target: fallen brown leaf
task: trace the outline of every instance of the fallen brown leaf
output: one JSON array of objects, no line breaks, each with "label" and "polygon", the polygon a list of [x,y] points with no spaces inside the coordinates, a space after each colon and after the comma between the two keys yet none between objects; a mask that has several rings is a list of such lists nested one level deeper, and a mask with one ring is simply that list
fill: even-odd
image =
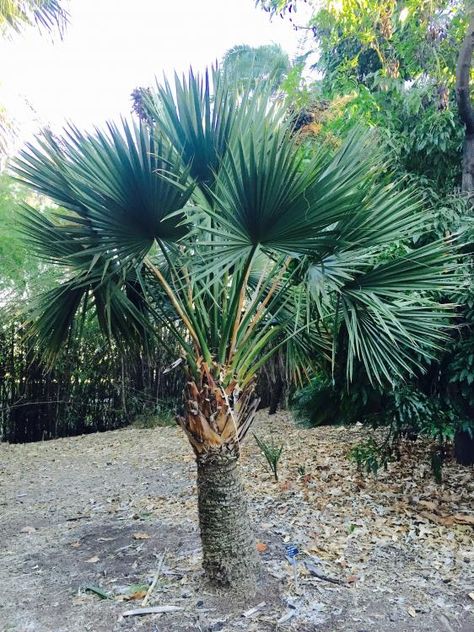
[{"label": "fallen brown leaf", "polygon": [[474,515],[460,514],[455,514],[452,518],[454,522],[458,524],[462,524],[474,526]]},{"label": "fallen brown leaf", "polygon": [[435,512],[437,511],[438,507],[435,502],[430,501],[420,500],[418,504],[428,510],[428,511]]},{"label": "fallen brown leaf", "polygon": [[144,532],[135,532],[137,533],[133,533],[133,539],[138,540],[143,540],[150,539],[151,536],[148,534]]},{"label": "fallen brown leaf", "polygon": [[95,563],[99,561],[99,557],[98,556],[94,556],[85,561],[88,563]]},{"label": "fallen brown leaf", "polygon": [[146,590],[140,590],[128,595],[124,596],[124,600],[126,601],[135,600],[141,600],[146,596],[147,592]]},{"label": "fallen brown leaf", "polygon": [[268,547],[267,544],[266,544],[262,542],[257,542],[256,547],[257,551],[261,553],[265,552],[266,551]]},{"label": "fallen brown leaf", "polygon": [[455,522],[454,517],[450,516],[443,516],[439,515],[426,511],[419,512],[419,516],[428,520],[435,523],[439,524],[443,526],[452,526]]}]

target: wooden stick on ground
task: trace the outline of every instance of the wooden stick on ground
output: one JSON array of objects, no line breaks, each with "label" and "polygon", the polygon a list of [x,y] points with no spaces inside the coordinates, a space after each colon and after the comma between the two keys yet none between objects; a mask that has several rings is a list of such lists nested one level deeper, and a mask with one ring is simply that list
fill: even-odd
[{"label": "wooden stick on ground", "polygon": [[144,608],[140,608],[127,611],[123,613],[122,617],[134,616],[138,616],[154,614],[168,613],[180,611],[184,610],[184,608],[172,605],[163,605],[165,606],[160,606]]},{"label": "wooden stick on ground", "polygon": [[335,584],[340,585],[346,585],[344,581],[334,578],[325,575],[318,570],[315,565],[310,562],[305,562],[305,566],[312,576],[324,581]]},{"label": "wooden stick on ground", "polygon": [[142,602],[141,606],[144,607],[146,606],[160,576],[166,553],[166,549],[162,555],[159,562],[157,570],[155,574],[152,582],[148,589],[148,590]]}]

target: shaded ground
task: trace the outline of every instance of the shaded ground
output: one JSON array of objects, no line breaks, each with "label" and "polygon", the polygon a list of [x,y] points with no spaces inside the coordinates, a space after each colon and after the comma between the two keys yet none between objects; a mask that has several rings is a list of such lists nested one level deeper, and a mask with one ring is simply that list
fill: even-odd
[{"label": "shaded ground", "polygon": [[[474,628],[473,470],[451,464],[446,468],[444,485],[434,484],[425,455],[417,443],[408,442],[402,452],[402,460],[374,479],[361,477],[344,455],[358,439],[358,430],[331,428],[304,430],[295,428],[285,414],[269,417],[263,412],[254,431],[264,438],[271,434],[284,445],[279,483],[272,481],[252,437],[244,448],[243,463],[265,577],[255,598],[213,594],[202,581],[195,501],[194,464],[188,445],[177,428],[133,429],[25,445],[0,445],[0,631],[7,632],[229,631],[246,630],[260,632],[275,630],[371,632],[422,631],[472,632]],[[159,568],[158,579],[148,606],[173,605],[183,609],[166,614],[123,618],[124,611],[138,607]],[[285,558],[284,543],[295,542],[300,550],[298,585]],[[309,561],[318,573],[343,581],[337,585],[310,575],[303,564]],[[88,586],[98,587],[112,598],[106,600],[84,589]],[[248,611],[264,601],[264,605],[254,613]]]}]

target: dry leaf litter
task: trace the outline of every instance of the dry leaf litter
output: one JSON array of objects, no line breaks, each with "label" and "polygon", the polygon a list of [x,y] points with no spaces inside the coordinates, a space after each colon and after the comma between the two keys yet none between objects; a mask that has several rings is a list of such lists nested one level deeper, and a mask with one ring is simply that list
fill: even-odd
[{"label": "dry leaf litter", "polygon": [[[199,630],[209,632],[323,631],[370,632],[421,631],[474,632],[474,482],[473,469],[448,463],[441,486],[433,482],[425,445],[408,441],[402,447],[400,460],[374,478],[360,474],[347,458],[348,450],[364,436],[361,427],[305,429],[296,427],[287,412],[271,416],[261,411],[254,429],[258,436],[285,443],[279,466],[279,483],[275,481],[252,437],[243,448],[242,464],[263,572],[258,592],[253,596],[215,592],[205,583],[200,567],[194,462],[188,445],[179,428],[131,429],[25,445],[0,445],[0,631],[5,632],[105,632],[128,631],[164,632]],[[289,563],[285,547],[290,543],[298,547],[295,566]]]}]

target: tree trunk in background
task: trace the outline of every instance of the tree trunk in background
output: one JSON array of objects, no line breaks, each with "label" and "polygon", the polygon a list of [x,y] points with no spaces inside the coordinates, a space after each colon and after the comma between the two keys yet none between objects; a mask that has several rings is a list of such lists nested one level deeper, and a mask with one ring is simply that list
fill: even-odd
[{"label": "tree trunk in background", "polygon": [[474,134],[466,134],[463,149],[462,185],[462,191],[469,193],[473,196],[474,190]]},{"label": "tree trunk in background", "polygon": [[235,586],[253,593],[255,588],[258,563],[255,540],[250,523],[245,495],[241,479],[238,454],[222,450],[208,453],[204,458],[197,458],[198,511],[203,551],[203,567],[209,579],[215,584],[221,586]]},{"label": "tree trunk in background", "polygon": [[469,22],[465,36],[458,59],[456,71],[456,96],[459,114],[466,131],[463,152],[462,177],[462,191],[468,193],[474,193],[474,111],[470,96],[470,77],[474,44],[474,10],[471,9],[469,16]]},{"label": "tree trunk in background", "polygon": [[454,452],[457,463],[464,465],[474,465],[474,437],[468,431],[458,431],[455,437],[454,448]]},{"label": "tree trunk in background", "polygon": [[278,408],[283,409],[286,407],[290,384],[292,379],[287,366],[287,351],[286,346],[279,348],[265,364],[260,371],[259,380],[257,387],[261,391],[263,403],[263,406],[268,406],[270,415],[276,414]]},{"label": "tree trunk in background", "polygon": [[[469,22],[458,60],[456,72],[456,96],[459,113],[466,130],[463,151],[462,176],[462,191],[472,196],[474,195],[474,111],[470,96],[470,78],[474,45],[474,11],[471,6]],[[467,431],[458,431],[455,438],[455,457],[459,464],[470,465],[474,464],[474,440]]]},{"label": "tree trunk in background", "polygon": [[[462,191],[471,196],[472,201],[474,197],[474,111],[470,96],[470,78],[474,45],[474,7],[466,0],[466,6],[469,16],[469,22],[458,60],[456,71],[456,97],[460,118],[465,127],[465,136],[463,150],[462,175]],[[465,465],[474,465],[474,440],[467,431],[457,431],[455,438],[455,457],[458,463]]]},{"label": "tree trunk in background", "polygon": [[[245,494],[241,480],[239,463],[240,445],[254,418],[258,404],[253,385],[241,391],[235,381],[225,386],[214,375],[205,362],[201,362],[199,367],[200,379],[189,379],[185,391],[184,415],[179,418],[179,423],[187,435],[196,455],[199,517],[203,552],[203,566],[208,578],[214,585],[243,589],[249,594],[255,591],[258,569],[258,560],[255,542],[247,510]],[[220,371],[215,370],[214,374],[221,375]]]},{"label": "tree trunk in background", "polygon": [[269,413],[271,415],[276,414],[278,407],[281,402],[283,394],[283,390],[284,384],[282,376],[278,374],[273,385],[273,389],[270,400]]}]

